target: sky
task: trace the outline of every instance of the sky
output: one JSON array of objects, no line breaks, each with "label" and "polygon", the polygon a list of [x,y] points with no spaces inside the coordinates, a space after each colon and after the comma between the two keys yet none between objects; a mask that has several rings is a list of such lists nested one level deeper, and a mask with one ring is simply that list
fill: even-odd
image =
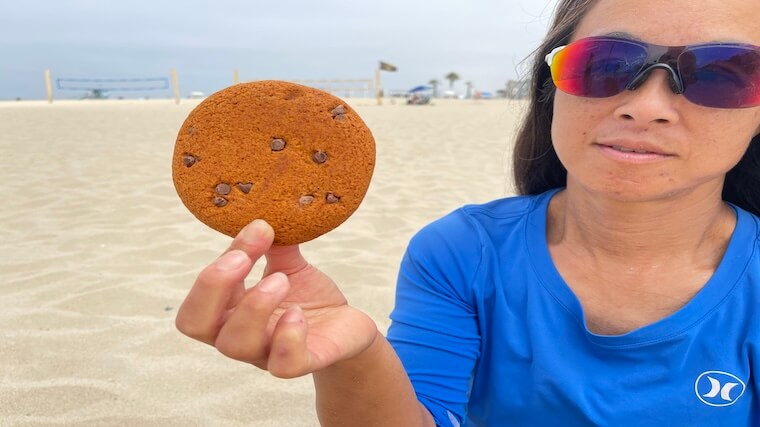
[{"label": "sky", "polygon": [[[528,67],[522,61],[536,48],[545,34],[556,0],[223,0],[23,0],[0,0],[0,99],[46,99],[44,72],[51,69],[55,98],[79,98],[87,91],[58,89],[58,79],[107,79],[170,78],[172,68],[177,72],[181,97],[197,90],[209,94],[233,84],[234,70],[238,70],[240,81],[257,80],[374,79],[379,60],[395,65],[399,71],[382,73],[382,87],[388,92],[403,91],[436,79],[444,90],[450,88],[445,76],[452,71],[461,76],[452,89],[464,94],[466,81],[476,90],[493,92],[504,87],[507,80],[521,78]],[[110,97],[172,97],[171,88],[146,92],[110,92]]]}]

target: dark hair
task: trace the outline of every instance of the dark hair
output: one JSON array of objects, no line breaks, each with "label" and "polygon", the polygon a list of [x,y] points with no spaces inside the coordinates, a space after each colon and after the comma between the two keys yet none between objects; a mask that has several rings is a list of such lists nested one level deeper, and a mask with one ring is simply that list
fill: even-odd
[{"label": "dark hair", "polygon": [[[549,67],[544,63],[544,57],[555,47],[568,43],[579,22],[599,0],[560,0],[556,8],[553,21],[542,44],[534,51],[530,71],[530,95],[527,113],[518,131],[513,153],[513,175],[516,188],[518,194],[539,194],[550,189],[566,186],[567,172],[553,149],[551,135],[551,125],[553,117],[553,103],[555,88],[551,78]],[[760,135],[754,137],[742,159],[727,173],[722,194],[723,199],[757,215],[760,215]]]}]

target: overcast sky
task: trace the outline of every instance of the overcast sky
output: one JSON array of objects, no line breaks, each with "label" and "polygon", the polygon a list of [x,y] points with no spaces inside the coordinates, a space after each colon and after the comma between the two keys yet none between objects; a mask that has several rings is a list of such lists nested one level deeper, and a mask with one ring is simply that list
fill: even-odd
[{"label": "overcast sky", "polygon": [[[0,0],[0,99],[45,98],[44,69],[51,69],[53,78],[123,78],[168,77],[172,68],[177,69],[183,97],[193,90],[211,93],[233,83],[233,70],[238,69],[242,80],[269,79],[372,79],[379,60],[398,66],[398,73],[383,73],[383,87],[388,90],[404,90],[437,78],[447,88],[446,74],[453,71],[461,76],[454,89],[462,93],[468,80],[480,91],[496,91],[509,79],[521,77],[520,62],[536,47],[544,35],[556,0],[264,0],[162,0]],[[56,91],[56,98],[80,97],[82,92]],[[169,90],[150,93],[154,97],[172,96]],[[111,93],[130,97],[134,93]]]}]

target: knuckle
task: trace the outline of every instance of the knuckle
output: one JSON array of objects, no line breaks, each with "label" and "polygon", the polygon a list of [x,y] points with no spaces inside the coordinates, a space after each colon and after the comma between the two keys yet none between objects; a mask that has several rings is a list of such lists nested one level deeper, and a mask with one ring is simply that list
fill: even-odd
[{"label": "knuckle", "polygon": [[196,278],[196,286],[204,288],[217,288],[223,286],[227,281],[225,275],[221,273],[219,269],[215,268],[213,264],[211,264],[202,269],[198,274]]},{"label": "knuckle", "polygon": [[255,358],[252,350],[241,344],[238,340],[226,339],[222,340],[216,340],[215,346],[219,352],[228,357],[237,360],[243,361],[254,360]]},{"label": "knuckle", "polygon": [[175,328],[183,334],[188,336],[193,337],[197,334],[197,327],[185,316],[180,312],[175,319]]},{"label": "knuckle", "polygon": [[209,342],[208,336],[209,336],[208,332],[200,328],[195,325],[186,325],[177,325],[177,329],[184,335],[201,342]]},{"label": "knuckle", "polygon": [[187,336],[198,341],[209,343],[212,334],[210,328],[205,327],[197,322],[193,321],[192,318],[184,315],[180,312],[175,319],[175,326],[178,331]]},{"label": "knuckle", "polygon": [[261,315],[271,313],[280,301],[272,297],[270,294],[266,294],[262,292],[253,292],[248,295],[240,302],[239,307],[243,307],[249,313]]},{"label": "knuckle", "polygon": [[257,319],[268,319],[281,303],[287,294],[287,288],[282,287],[268,288],[265,291],[266,285],[271,285],[271,280],[264,280],[252,288],[238,304],[238,310],[242,309],[250,316]]}]

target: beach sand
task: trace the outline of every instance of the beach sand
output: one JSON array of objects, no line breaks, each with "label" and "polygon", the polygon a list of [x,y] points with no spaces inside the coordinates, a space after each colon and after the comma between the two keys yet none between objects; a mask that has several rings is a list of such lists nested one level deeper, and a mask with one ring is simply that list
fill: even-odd
[{"label": "beach sand", "polygon": [[[198,272],[227,246],[231,240],[200,223],[182,206],[171,181],[171,158],[176,132],[197,101],[184,100],[178,106],[168,100],[107,100],[103,101],[0,102],[0,181],[8,198],[0,206],[0,426],[317,426],[311,378],[280,380],[250,365],[225,358],[211,347],[192,341],[174,328],[175,313]],[[411,106],[387,98],[381,107],[369,99],[348,100],[372,130],[377,144],[377,164],[369,192],[357,212],[337,229],[301,247],[308,260],[333,277],[353,304],[371,315],[383,332],[388,326],[398,265],[408,240],[420,227],[464,204],[483,202],[513,194],[508,172],[515,129],[526,103],[503,100],[434,100],[433,105]],[[250,278],[261,276],[259,265]]]}]

